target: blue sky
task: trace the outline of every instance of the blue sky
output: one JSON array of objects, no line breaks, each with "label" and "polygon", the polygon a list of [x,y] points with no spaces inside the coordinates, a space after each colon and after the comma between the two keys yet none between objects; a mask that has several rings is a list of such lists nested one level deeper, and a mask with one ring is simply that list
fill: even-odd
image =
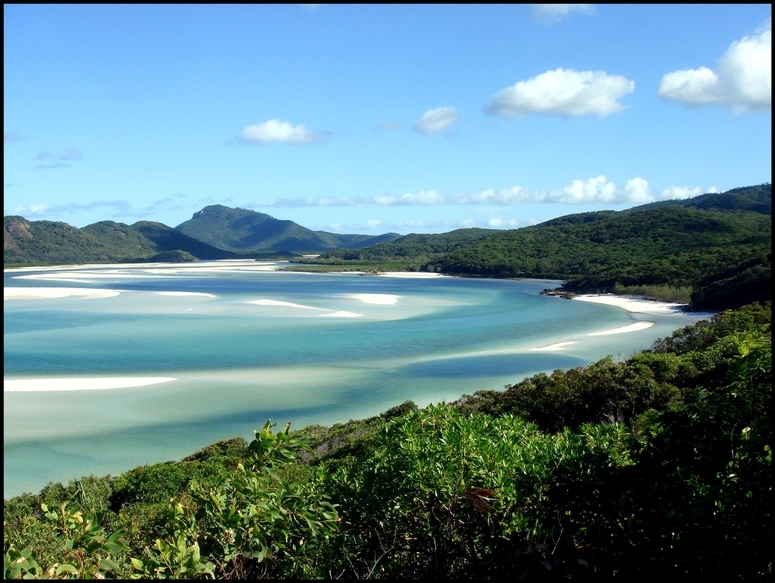
[{"label": "blue sky", "polygon": [[771,181],[771,5],[594,5],[396,6],[350,5],[114,6],[4,5],[4,214],[66,222],[79,228],[104,219],[128,223],[150,219],[175,227],[209,203],[252,209],[314,229],[345,233],[444,232],[463,227],[518,228],[567,214],[604,209],[619,210],[650,201],[683,197]]}]

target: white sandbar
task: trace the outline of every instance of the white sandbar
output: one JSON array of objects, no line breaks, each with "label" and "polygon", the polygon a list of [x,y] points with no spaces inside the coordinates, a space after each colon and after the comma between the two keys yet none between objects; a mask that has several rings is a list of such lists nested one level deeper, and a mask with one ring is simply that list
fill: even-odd
[{"label": "white sandbar", "polygon": [[444,277],[448,277],[438,273],[424,272],[386,272],[384,273],[379,273],[378,276],[381,277],[408,278],[427,278]]},{"label": "white sandbar", "polygon": [[50,273],[27,275],[14,276],[14,279],[27,279],[53,281],[72,281],[73,276],[87,277],[93,279],[140,278],[147,277],[142,275],[122,273],[117,270],[112,270],[108,272],[89,272],[71,271],[63,273]]},{"label": "white sandbar", "polygon": [[321,314],[320,317],[329,317],[350,318],[360,317],[363,315],[347,311],[337,311],[332,313],[326,314]]},{"label": "white sandbar", "polygon": [[669,314],[679,312],[686,304],[661,302],[652,300],[648,300],[634,296],[620,296],[609,294],[591,294],[589,295],[582,295],[574,297],[573,300],[609,305],[621,308],[634,313],[661,314]]},{"label": "white sandbar", "polygon": [[258,299],[260,300],[249,301],[244,303],[252,304],[270,306],[279,306],[296,308],[300,309],[319,310],[324,309],[315,307],[302,305],[283,301],[267,299]]},{"label": "white sandbar", "polygon": [[117,290],[53,287],[49,288],[39,287],[4,287],[4,300],[23,299],[51,299],[69,297],[75,296],[85,298],[105,298],[117,296],[122,292]]},{"label": "white sandbar", "polygon": [[218,297],[213,294],[201,292],[193,292],[171,291],[161,291],[157,292],[152,292],[157,295],[168,296],[195,296],[214,297]]},{"label": "white sandbar", "polygon": [[626,326],[608,330],[587,334],[587,336],[600,336],[617,334],[633,332],[649,328],[654,325],[654,322],[641,321]]},{"label": "white sandbar", "polygon": [[400,296],[388,294],[349,294],[347,297],[360,301],[365,304],[388,305],[396,304]]},{"label": "white sandbar", "polygon": [[562,342],[542,347],[528,349],[531,351],[547,351],[562,350],[565,346],[577,343],[575,341],[565,341],[567,342]]},{"label": "white sandbar", "polygon": [[40,391],[102,390],[144,386],[170,382],[178,379],[169,377],[119,377],[117,378],[54,378],[34,379],[4,380],[4,392]]}]

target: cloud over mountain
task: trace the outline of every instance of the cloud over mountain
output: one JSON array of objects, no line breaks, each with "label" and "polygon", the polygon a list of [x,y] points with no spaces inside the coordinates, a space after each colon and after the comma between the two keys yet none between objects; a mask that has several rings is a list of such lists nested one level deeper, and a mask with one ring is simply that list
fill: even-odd
[{"label": "cloud over mountain", "polygon": [[488,189],[474,194],[447,194],[434,190],[427,190],[399,195],[382,195],[363,197],[345,197],[339,198],[327,197],[313,198],[277,199],[253,202],[250,206],[256,208],[280,208],[324,206],[329,207],[366,205],[391,206],[472,205],[487,205],[496,206],[545,203],[576,204],[640,204],[662,200],[689,198],[705,192],[716,192],[715,186],[705,190],[700,187],[670,186],[658,194],[653,192],[647,180],[637,177],[630,179],[621,187],[608,180],[603,174],[586,180],[579,179],[562,188],[554,190],[536,190],[520,186],[501,189]]}]

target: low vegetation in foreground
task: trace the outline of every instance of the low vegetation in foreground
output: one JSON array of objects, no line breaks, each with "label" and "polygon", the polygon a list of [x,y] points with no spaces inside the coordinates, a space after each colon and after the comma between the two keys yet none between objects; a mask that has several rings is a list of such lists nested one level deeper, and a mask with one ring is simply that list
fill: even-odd
[{"label": "low vegetation in foreground", "polygon": [[454,578],[566,580],[637,576],[749,581],[772,579],[771,303],[725,312],[681,330],[621,362],[607,358],[586,367],[537,375],[499,391],[478,392],[451,403],[419,409],[409,401],[374,418],[327,427],[311,426],[301,431],[278,430],[268,421],[249,444],[239,437],[215,444],[181,461],[138,467],[117,477],[89,477],[4,500],[4,574],[6,578]]}]

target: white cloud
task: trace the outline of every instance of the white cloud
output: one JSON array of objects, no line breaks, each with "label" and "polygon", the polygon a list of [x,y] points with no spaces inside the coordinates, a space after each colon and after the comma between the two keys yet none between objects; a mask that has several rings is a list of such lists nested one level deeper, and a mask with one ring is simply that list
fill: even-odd
[{"label": "white cloud", "polygon": [[33,204],[28,207],[17,207],[14,213],[18,213],[26,211],[29,214],[34,215],[43,213],[50,208],[49,205],[43,204]]},{"label": "white cloud", "polygon": [[634,178],[627,181],[622,189],[619,198],[620,201],[628,203],[641,204],[647,203],[653,201],[654,197],[647,181],[641,178]]},{"label": "white cloud", "polygon": [[105,207],[126,213],[131,212],[132,208],[128,201],[124,200],[112,201],[101,200],[88,203],[68,203],[60,205],[50,205],[43,203],[34,203],[27,206],[17,206],[14,210],[13,214],[18,214],[24,216],[44,217],[53,219],[66,218],[76,213],[87,211],[93,211],[97,209]]},{"label": "white cloud", "polygon": [[594,4],[533,4],[531,14],[535,19],[548,24],[561,21],[571,12],[579,12],[583,14],[594,14]]},{"label": "white cloud", "polygon": [[362,229],[367,230],[377,230],[383,227],[383,221],[376,219],[372,219],[366,221],[361,227]]},{"label": "white cloud", "polygon": [[393,206],[416,205],[434,205],[447,203],[447,197],[433,189],[428,191],[421,191],[418,193],[406,193],[400,196],[379,195],[371,198],[373,204]]},{"label": "white cloud", "polygon": [[251,204],[250,208],[285,207],[345,206],[373,205],[380,206],[480,205],[503,206],[526,204],[555,203],[574,205],[581,204],[633,205],[668,199],[687,198],[710,192],[717,192],[716,188],[704,189],[700,187],[670,186],[657,195],[652,190],[647,180],[637,177],[628,180],[620,187],[602,175],[584,180],[580,179],[572,181],[568,186],[554,190],[535,190],[520,186],[516,186],[499,190],[489,189],[477,193],[447,194],[434,190],[423,191],[395,196],[386,194],[367,197],[274,199],[269,201],[258,201]]},{"label": "white cloud", "polygon": [[494,218],[487,221],[487,226],[491,228],[506,229],[511,229],[516,228],[525,224],[517,219],[508,219]]},{"label": "white cloud", "polygon": [[554,202],[568,203],[573,204],[581,203],[604,202],[612,202],[616,197],[617,191],[616,186],[612,183],[607,181],[605,176],[602,175],[595,178],[591,178],[585,181],[581,180],[574,180],[571,185],[565,187],[560,191],[552,193],[549,198]]},{"label": "white cloud", "polygon": [[523,187],[516,186],[510,188],[498,190],[490,189],[471,195],[460,195],[453,197],[453,201],[458,204],[478,204],[501,205],[519,204],[526,202],[535,202],[540,193]]},{"label": "white cloud", "polygon": [[665,200],[685,199],[694,197],[706,193],[716,193],[720,191],[714,186],[704,190],[702,187],[670,186],[662,191],[659,198]]},{"label": "white cloud", "polygon": [[703,66],[696,69],[685,69],[665,74],[658,87],[658,94],[662,99],[678,101],[694,107],[718,104],[729,108],[736,114],[747,112],[765,112],[771,110],[771,22],[769,18],[757,35],[745,37],[732,43],[726,52],[719,58],[715,71]]},{"label": "white cloud", "polygon": [[455,107],[449,106],[444,106],[430,110],[424,113],[422,117],[415,122],[413,128],[417,131],[425,135],[431,135],[440,132],[458,120],[459,116]]},{"label": "white cloud", "polygon": [[295,126],[288,122],[275,119],[271,119],[261,123],[247,126],[241,131],[238,137],[241,141],[246,142],[268,144],[274,143],[297,144],[306,144],[318,142],[328,137],[328,134],[314,132],[306,128],[305,124],[300,124]]},{"label": "white cloud", "polygon": [[537,113],[573,116],[593,114],[603,117],[626,108],[616,100],[634,91],[635,82],[618,75],[611,75],[603,71],[580,71],[558,68],[519,82],[497,93],[484,108],[485,113],[495,116],[506,117],[521,117]]}]

